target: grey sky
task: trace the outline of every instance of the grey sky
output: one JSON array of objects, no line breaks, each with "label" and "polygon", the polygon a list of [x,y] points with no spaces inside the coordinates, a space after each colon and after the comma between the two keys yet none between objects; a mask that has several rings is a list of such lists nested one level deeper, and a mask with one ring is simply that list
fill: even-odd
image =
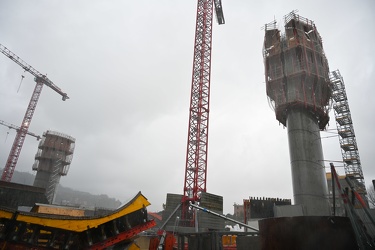
[{"label": "grey sky", "polygon": [[[183,189],[196,10],[196,0],[165,0],[109,1],[89,0],[41,1],[1,0],[0,5],[0,42],[36,69],[43,73],[72,98],[64,102],[58,94],[45,86],[42,93],[29,130],[38,134],[50,129],[76,137],[76,148],[69,174],[61,179],[62,185],[96,194],[106,194],[124,201],[141,191],[152,203],[149,210],[160,211],[168,193],[182,193]],[[262,49],[264,31],[260,29],[264,24],[276,19],[282,29],[283,16],[296,9],[300,15],[314,21],[323,40],[323,45],[331,70],[339,69],[344,78],[367,187],[375,179],[374,132],[374,116],[375,100],[373,96],[375,42],[375,2],[370,0],[351,1],[269,1],[222,0],[226,24],[219,26],[215,23],[213,29],[212,69],[207,191],[224,197],[224,213],[233,213],[233,202],[239,203],[250,196],[293,198],[286,129],[278,124],[266,98]],[[32,76],[8,58],[0,54],[0,119],[20,126],[35,84]],[[16,170],[30,172],[38,144],[35,138],[27,136]],[[0,165],[4,166],[16,133],[0,125]],[[338,137],[323,139],[324,159],[341,161]],[[333,111],[329,129],[336,129]],[[23,73],[25,76],[20,91],[16,93]],[[333,134],[322,133],[322,138]]]}]

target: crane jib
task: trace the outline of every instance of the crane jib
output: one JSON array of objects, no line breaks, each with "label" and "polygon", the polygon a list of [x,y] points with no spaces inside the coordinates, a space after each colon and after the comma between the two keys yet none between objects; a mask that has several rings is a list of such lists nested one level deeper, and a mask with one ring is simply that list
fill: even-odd
[{"label": "crane jib", "polygon": [[15,54],[8,49],[8,48],[1,44],[0,45],[0,52],[2,53],[9,58],[19,65],[26,71],[33,75],[35,77],[35,81],[38,79],[42,79],[44,84],[46,85],[55,91],[62,96],[62,100],[64,101],[69,98],[66,93],[65,93],[59,88],[50,80],[44,75],[28,64]]}]

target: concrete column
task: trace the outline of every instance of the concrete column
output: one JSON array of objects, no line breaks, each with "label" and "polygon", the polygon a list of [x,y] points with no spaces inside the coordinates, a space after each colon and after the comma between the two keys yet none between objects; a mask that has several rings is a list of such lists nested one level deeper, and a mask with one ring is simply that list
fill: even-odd
[{"label": "concrete column", "polygon": [[33,186],[47,189],[49,180],[50,178],[51,173],[50,172],[42,171],[38,171],[35,177],[34,181]]},{"label": "concrete column", "polygon": [[302,205],[306,216],[323,216],[330,215],[330,210],[328,196],[328,190],[323,159],[323,154],[318,123],[316,118],[306,110],[300,109],[292,109],[288,111],[287,118],[287,125],[292,176],[294,199],[294,203],[297,205]]}]

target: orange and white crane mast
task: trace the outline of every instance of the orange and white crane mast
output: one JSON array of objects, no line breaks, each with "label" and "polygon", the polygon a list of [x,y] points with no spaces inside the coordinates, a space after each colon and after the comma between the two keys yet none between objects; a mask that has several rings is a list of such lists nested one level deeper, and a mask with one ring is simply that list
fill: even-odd
[{"label": "orange and white crane mast", "polygon": [[181,224],[184,226],[194,226],[194,213],[189,204],[192,203],[198,203],[202,192],[206,192],[207,162],[208,137],[210,88],[211,68],[212,29],[213,15],[213,10],[214,4],[217,20],[219,25],[225,23],[222,9],[221,0],[198,0],[197,9],[195,39],[192,77],[191,94],[189,114],[189,121],[185,173],[185,177],[182,204]]},{"label": "orange and white crane mast", "polygon": [[35,78],[36,85],[31,98],[27,109],[21,125],[18,131],[7,160],[6,165],[3,171],[1,178],[2,181],[10,182],[12,178],[22,147],[36,107],[44,84],[46,85],[55,91],[62,96],[62,100],[64,101],[70,97],[65,93],[50,80],[48,79],[46,75],[42,74],[24,61],[0,43],[0,52],[12,60],[19,65],[26,71],[33,75]]}]

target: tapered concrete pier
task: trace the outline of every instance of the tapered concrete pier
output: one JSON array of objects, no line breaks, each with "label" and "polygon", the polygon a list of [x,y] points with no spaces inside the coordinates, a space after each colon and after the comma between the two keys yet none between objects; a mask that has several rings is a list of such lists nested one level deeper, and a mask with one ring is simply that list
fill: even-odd
[{"label": "tapered concrete pier", "polygon": [[329,102],[331,94],[328,63],[323,50],[321,37],[312,21],[291,12],[284,17],[285,29],[283,33],[278,29],[275,21],[265,25],[265,35],[263,52],[265,68],[265,75],[267,95],[276,115],[276,119],[284,126],[287,127],[293,184],[294,204],[302,205],[305,215],[312,216],[319,216],[330,215],[327,184],[325,173],[323,153],[319,131],[324,129],[329,120]]}]

